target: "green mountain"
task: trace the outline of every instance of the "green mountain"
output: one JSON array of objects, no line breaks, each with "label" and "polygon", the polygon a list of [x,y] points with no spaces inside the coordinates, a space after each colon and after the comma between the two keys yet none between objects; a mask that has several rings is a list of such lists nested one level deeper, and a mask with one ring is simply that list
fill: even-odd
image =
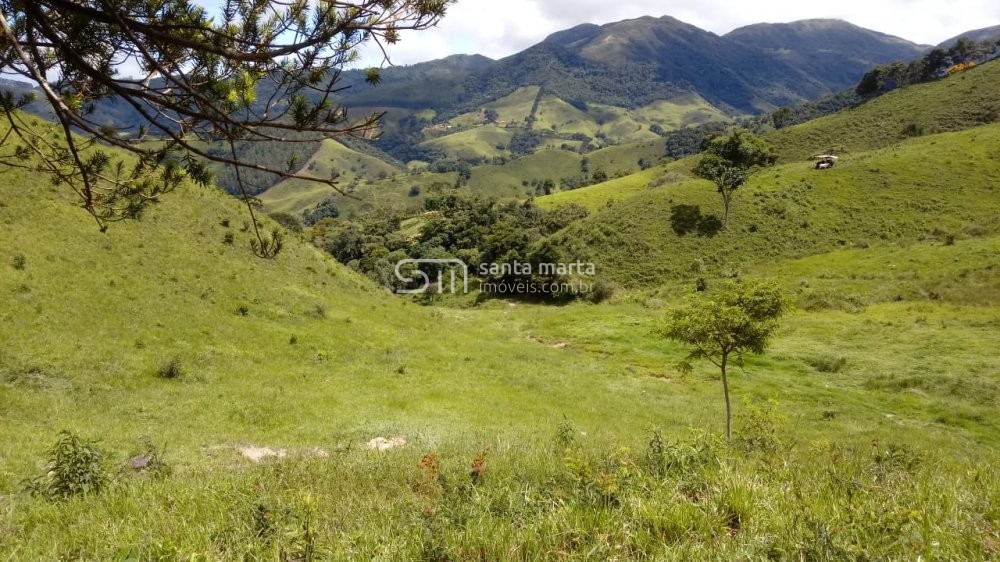
[{"label": "green mountain", "polygon": [[862,28],[840,20],[814,19],[782,24],[756,24],[737,29],[726,35],[727,39],[765,51],[820,79],[834,91],[853,87],[864,73],[877,65],[896,60],[908,61],[920,55],[925,48],[902,39]]},{"label": "green mountain", "polygon": [[[778,26],[766,24],[744,28],[721,37],[668,16],[658,18],[646,17],[599,26],[587,24],[552,34],[542,42],[526,50],[473,71],[462,85],[446,82],[434,85],[440,97],[431,108],[445,113],[472,109],[527,86],[544,86],[548,92],[568,101],[578,100],[634,108],[684,92],[693,92],[721,107],[751,113],[818,97],[851,86],[873,65],[918,56],[925,48],[901,39],[874,32],[841,21],[811,20]],[[414,83],[408,91],[405,83],[386,89],[377,97],[380,105],[410,107],[410,94],[424,100],[424,85]],[[462,100],[455,106],[447,102],[456,98]]]}]

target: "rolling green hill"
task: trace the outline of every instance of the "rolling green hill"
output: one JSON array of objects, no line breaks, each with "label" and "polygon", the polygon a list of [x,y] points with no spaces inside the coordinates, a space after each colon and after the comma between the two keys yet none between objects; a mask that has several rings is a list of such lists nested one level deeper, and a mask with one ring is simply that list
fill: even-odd
[{"label": "rolling green hill", "polygon": [[[888,146],[910,138],[948,131],[958,131],[997,121],[1000,117],[1000,102],[993,92],[1000,88],[1000,61],[995,61],[943,80],[906,87],[830,115],[798,125],[765,134],[765,138],[774,145],[783,163],[806,162],[814,154],[832,152],[836,154],[851,155]],[[658,172],[648,171],[631,178],[622,178],[569,193],[560,193],[539,200],[539,205],[548,206],[564,203],[579,203],[594,210],[611,200],[618,200],[642,191],[651,182],[663,176],[675,182],[689,175],[697,156],[673,163]]]},{"label": "rolling green hill", "polygon": [[[611,304],[549,307],[494,301],[470,309],[426,307],[386,293],[292,235],[276,260],[255,260],[247,249],[249,220],[237,202],[214,189],[184,187],[147,211],[139,221],[115,224],[103,235],[65,193],[22,171],[0,171],[0,462],[0,550],[9,560],[424,560],[751,559],[911,559],[928,552],[943,559],[984,560],[994,556],[1000,484],[997,470],[998,322],[996,191],[998,125],[920,139],[846,159],[843,166],[821,176],[794,163],[766,173],[737,201],[732,232],[713,239],[676,239],[656,221],[638,222],[667,212],[672,199],[713,209],[710,189],[686,179],[658,186],[601,211],[564,234],[591,245],[602,275],[618,267],[634,281],[645,266],[664,279],[701,258],[708,282],[743,251],[763,252],[754,273],[776,278],[796,302],[766,357],[749,357],[733,381],[737,404],[737,440],[728,445],[715,437],[722,425],[718,373],[704,364],[687,373],[674,367],[690,351],[657,335],[682,286],[619,294]],[[100,465],[109,478],[101,491],[54,501],[24,491],[27,478],[45,487],[63,474],[47,452],[64,429],[96,442],[103,459],[75,467],[88,476]],[[152,454],[171,469],[136,471],[125,465],[130,456]],[[374,437],[397,447],[382,451],[368,447]],[[524,158],[534,174],[547,164]]]},{"label": "rolling green hill", "polygon": [[[397,173],[401,170],[382,159],[355,151],[333,140],[326,140],[321,147],[305,165],[304,171],[317,178],[330,178],[333,174],[339,177],[339,186],[346,190],[351,190],[362,181],[371,181]],[[285,212],[298,213],[311,208],[335,194],[328,185],[294,179],[282,182],[264,192],[259,198],[264,204],[268,212]]]},{"label": "rolling green hill", "polygon": [[442,153],[448,158],[463,160],[495,157],[509,154],[507,147],[514,133],[493,125],[485,125],[431,139],[421,144],[422,147],[434,150]]},{"label": "rolling green hill", "polygon": [[[807,162],[788,164],[760,173],[738,193],[729,229],[714,237],[677,236],[670,225],[671,209],[677,205],[698,205],[704,213],[721,215],[721,201],[709,182],[687,178],[675,171],[676,180],[643,189],[657,175],[652,171],[554,197],[553,203],[576,202],[602,210],[556,236],[568,255],[606,265],[606,276],[627,285],[649,285],[677,279],[691,279],[704,275],[734,274],[764,262],[830,252],[839,247],[881,243],[906,244],[937,236],[969,237],[997,233],[1000,195],[995,179],[1000,173],[1000,124],[960,132],[929,136],[871,152],[852,154],[831,171],[817,172]],[[623,193],[628,195],[610,206],[605,203]]]},{"label": "rolling green hill", "polygon": [[830,150],[846,154],[887,146],[911,137],[965,129],[979,125],[1000,121],[1000,98],[994,94],[1000,89],[1000,61],[994,61],[942,80],[906,87],[837,113],[773,133],[767,137],[779,151],[782,161],[803,160],[815,154]]},{"label": "rolling green hill", "polygon": [[[626,176],[639,170],[644,164],[650,165],[664,156],[664,140],[659,138],[651,141],[612,146],[583,154],[578,153],[573,142],[553,138],[550,146],[541,145],[534,153],[497,164],[489,164],[472,167],[470,177],[459,193],[499,199],[522,199],[538,195],[537,185],[551,179],[559,192],[551,201],[576,199],[567,181],[579,185],[592,180],[593,175],[602,173],[610,177]],[[341,182],[345,186],[353,186],[348,196],[332,193],[325,185],[304,185],[300,182],[285,182],[271,189],[261,197],[267,211],[300,214],[308,211],[321,201],[328,200],[341,212],[349,215],[367,209],[377,208],[411,212],[421,209],[427,196],[453,190],[458,178],[458,172],[431,172],[423,164],[405,172],[397,171],[388,177],[361,182]],[[609,187],[626,186],[618,195],[629,192],[632,182],[626,179],[615,179]],[[587,190],[587,196],[596,196],[601,190]],[[452,137],[442,137],[442,143]],[[545,197],[546,206],[551,198]]]}]

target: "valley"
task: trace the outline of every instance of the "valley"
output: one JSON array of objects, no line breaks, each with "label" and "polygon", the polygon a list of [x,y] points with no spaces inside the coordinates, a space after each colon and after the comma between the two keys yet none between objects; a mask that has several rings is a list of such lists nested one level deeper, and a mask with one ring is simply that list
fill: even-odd
[{"label": "valley", "polygon": [[[574,27],[504,60],[468,55],[386,70],[379,88],[366,86],[360,72],[344,72],[345,103],[360,115],[385,111],[382,140],[346,139],[271,151],[267,142],[245,148],[252,157],[282,161],[339,187],[293,179],[262,186],[246,203],[235,196],[223,166],[214,167],[219,184],[199,185],[193,178],[102,232],[68,187],[44,180],[36,155],[0,171],[0,557],[12,560],[912,560],[992,560],[1000,555],[1000,356],[1000,59],[863,97],[852,90],[867,71],[895,60],[921,61],[930,48],[833,20],[751,25],[720,37],[669,17]],[[728,377],[696,347],[667,336],[686,305],[721,302],[726,291],[758,282],[776,289],[782,313],[765,345],[733,358]],[[749,170],[734,192],[727,226],[717,186],[700,171],[708,138],[747,129],[775,158]],[[449,291],[431,275],[423,294],[394,294],[417,286],[400,276],[400,262],[421,260],[467,266],[471,291]],[[484,283],[588,283],[586,295],[490,295]],[[256,257],[259,230],[282,242],[271,258]],[[723,385],[735,411],[734,436],[727,441]],[[814,156],[837,154],[836,166],[818,171]]]}]

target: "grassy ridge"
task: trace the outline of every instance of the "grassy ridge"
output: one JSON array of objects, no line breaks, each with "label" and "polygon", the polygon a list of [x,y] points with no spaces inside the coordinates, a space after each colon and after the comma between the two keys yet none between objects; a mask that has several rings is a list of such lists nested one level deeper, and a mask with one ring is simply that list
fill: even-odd
[{"label": "grassy ridge", "polygon": [[[671,207],[681,204],[700,206],[702,212],[721,216],[721,201],[709,182],[676,176],[679,181],[645,189],[568,228],[556,238],[569,255],[604,265],[608,277],[628,285],[656,284],[669,279],[694,278],[706,272],[713,274],[738,272],[759,263],[823,253],[843,247],[881,242],[906,243],[933,236],[968,237],[1000,231],[996,212],[1000,199],[995,179],[1000,172],[1000,126],[992,126],[916,139],[893,147],[846,158],[833,170],[818,173],[805,163],[780,166],[758,174],[736,197],[729,229],[713,238],[675,235],[670,222]],[[618,180],[634,191],[653,175],[653,171]],[[560,198],[562,202],[587,202],[588,188]],[[601,196],[591,207],[608,198]],[[596,186],[600,190],[610,190],[610,186]]]},{"label": "grassy ridge", "polygon": [[1000,121],[1000,101],[996,94],[1000,87],[1000,61],[995,61],[939,81],[909,86],[889,93],[855,107],[793,127],[775,132],[767,137],[775,146],[784,162],[807,159],[816,154],[832,150],[837,153],[849,154],[888,146],[911,137],[959,130]]}]

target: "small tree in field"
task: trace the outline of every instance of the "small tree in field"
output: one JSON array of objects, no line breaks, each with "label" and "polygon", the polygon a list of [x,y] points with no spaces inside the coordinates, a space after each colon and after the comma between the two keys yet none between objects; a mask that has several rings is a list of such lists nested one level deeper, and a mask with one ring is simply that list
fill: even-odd
[{"label": "small tree in field", "polygon": [[743,352],[763,353],[771,337],[778,326],[778,320],[786,308],[786,303],[779,289],[773,284],[749,281],[726,284],[715,292],[694,297],[683,306],[672,311],[664,336],[693,346],[693,349],[681,366],[690,370],[690,361],[696,359],[706,359],[720,369],[726,408],[726,438],[732,440],[732,415],[727,370],[734,356],[741,361]]},{"label": "small tree in field", "polygon": [[729,213],[733,195],[749,178],[755,168],[771,166],[776,162],[777,156],[766,141],[745,130],[736,130],[729,134],[715,138],[709,142],[704,155],[693,171],[697,176],[714,182],[723,199],[724,208],[723,229],[728,225]]}]

